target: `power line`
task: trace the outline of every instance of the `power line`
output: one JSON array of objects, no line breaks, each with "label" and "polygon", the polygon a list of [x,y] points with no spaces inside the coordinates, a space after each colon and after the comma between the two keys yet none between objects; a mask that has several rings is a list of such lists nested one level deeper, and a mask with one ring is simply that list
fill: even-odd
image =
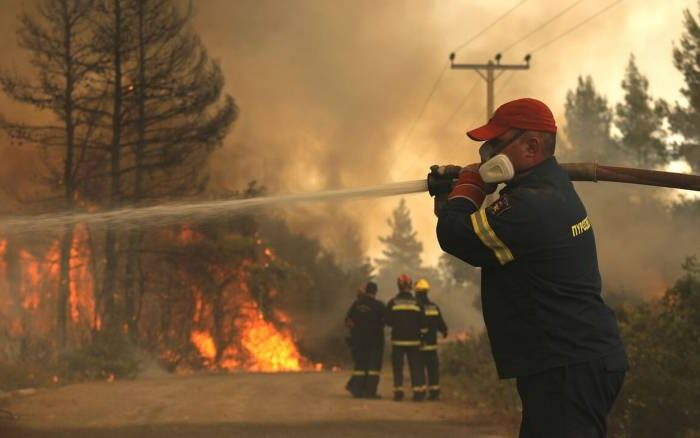
[{"label": "power line", "polygon": [[[491,60],[484,64],[457,64],[451,63],[450,68],[455,69],[472,70],[477,72],[487,83],[487,115],[486,120],[490,119],[493,115],[494,111],[495,97],[494,87],[496,79],[501,76],[502,72],[509,70],[530,70],[530,65],[531,55],[528,54],[524,59],[525,64],[500,64],[501,54],[496,54],[495,61]],[[454,54],[451,54],[450,58],[451,62],[454,58]],[[498,76],[495,72],[499,72]]]},{"label": "power line", "polygon": [[507,11],[476,34],[460,45],[452,52],[456,52],[462,49],[469,44],[486,32],[491,28],[498,23],[523,4],[529,0],[522,0]]},{"label": "power line", "polygon": [[560,39],[566,36],[597,17],[610,9],[623,1],[624,0],[616,0],[594,14],[585,19],[561,34],[539,46],[531,51],[530,53],[534,53],[539,51],[545,48]]},{"label": "power line", "polygon": [[[451,60],[440,72],[432,87],[431,91],[423,103],[420,111],[417,117],[413,121],[407,133],[401,143],[402,147],[406,144],[410,138],[417,124],[422,117],[430,101],[435,93],[442,78],[447,69],[452,64]],[[462,49],[487,31],[502,20],[528,0],[522,0],[512,7],[476,34],[463,43],[454,50],[453,53]]]},{"label": "power line", "polygon": [[450,64],[448,63],[442,69],[432,87],[431,91],[423,103],[420,111],[417,116],[413,121],[410,127],[401,143],[401,146],[404,146],[410,138],[414,129],[418,122],[422,117],[427,107],[429,102],[435,93],[441,80]]},{"label": "power line", "polygon": [[480,79],[476,77],[476,79],[463,99],[446,121],[442,126],[441,130],[444,130],[448,126],[455,116],[459,113],[466,103],[470,97],[476,89]]},{"label": "power line", "polygon": [[506,52],[515,46],[519,44],[544,28],[550,24],[554,21],[559,18],[582,2],[584,0],[576,0],[571,4],[567,7],[542,24],[536,28],[526,35],[515,41],[508,46],[499,52],[502,54]]}]

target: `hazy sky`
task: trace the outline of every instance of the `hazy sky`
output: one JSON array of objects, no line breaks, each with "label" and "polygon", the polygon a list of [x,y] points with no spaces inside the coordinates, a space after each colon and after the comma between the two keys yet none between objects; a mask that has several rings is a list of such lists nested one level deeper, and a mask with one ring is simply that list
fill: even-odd
[{"label": "hazy sky", "polygon": [[[363,1],[239,2],[224,0],[199,0],[196,25],[212,56],[220,59],[228,79],[228,88],[241,105],[241,117],[220,156],[250,160],[250,167],[272,183],[285,190],[308,190],[338,184],[349,186],[422,177],[431,163],[475,161],[475,145],[464,137],[465,129],[485,120],[485,85],[473,72],[448,70],[409,139],[405,137],[450,52],[519,1]],[[497,103],[524,96],[534,96],[550,104],[562,125],[564,94],[575,85],[578,74],[589,74],[613,103],[621,97],[620,82],[630,54],[634,52],[641,70],[649,77],[652,93],[674,101],[683,80],[672,65],[671,48],[680,35],[683,8],[694,7],[696,2],[675,0],[625,0],[569,35],[533,55],[531,70],[504,75],[495,86]],[[574,2],[528,0],[496,26],[457,53],[458,62],[484,62]],[[520,62],[525,54],[564,32],[607,5],[611,0],[586,0],[531,37],[504,53],[503,62]],[[378,249],[377,233],[386,231],[384,219],[397,200],[358,202],[345,206],[360,215],[365,226],[365,242],[374,254]],[[439,251],[432,235],[433,221],[430,198],[416,194],[409,200],[429,258],[434,258]],[[226,168],[230,160],[220,160],[216,168],[223,181],[240,181],[250,176],[248,171],[229,173]],[[464,107],[446,124],[475,82],[476,87]]]},{"label": "hazy sky", "polygon": [[[474,72],[448,69],[410,137],[406,137],[449,53],[521,0],[426,0],[356,1],[195,0],[195,26],[211,56],[221,62],[227,81],[226,90],[236,98],[241,110],[239,119],[212,163],[215,184],[236,189],[254,177],[274,191],[303,191],[328,187],[366,185],[424,177],[431,163],[465,164],[476,160],[476,146],[464,136],[465,130],[485,121],[485,85]],[[620,82],[630,54],[635,53],[641,71],[649,77],[652,94],[674,101],[683,80],[672,64],[671,49],[680,34],[684,7],[697,12],[696,2],[685,0],[625,0],[570,34],[532,55],[531,70],[504,74],[496,84],[496,104],[518,97],[537,97],[550,105],[562,126],[564,94],[576,84],[577,75],[590,75],[613,104],[621,97]],[[296,222],[312,217],[314,231],[321,234],[330,246],[339,246],[343,236],[355,231],[370,255],[377,255],[380,248],[376,235],[388,232],[385,221],[398,199],[359,201],[330,206],[312,206],[292,212]],[[575,1],[527,0],[503,21],[457,52],[457,62],[484,62],[567,7]],[[520,63],[525,54],[561,34],[613,1],[585,0],[541,31],[504,53],[502,63]],[[14,18],[22,5],[32,5],[34,1],[0,0],[0,48],[6,55],[0,59],[0,67],[11,67],[18,64]],[[407,198],[429,262],[435,260],[440,250],[435,241],[431,199],[425,194]],[[0,113],[15,108],[0,96]],[[474,85],[465,106],[454,113]]]}]

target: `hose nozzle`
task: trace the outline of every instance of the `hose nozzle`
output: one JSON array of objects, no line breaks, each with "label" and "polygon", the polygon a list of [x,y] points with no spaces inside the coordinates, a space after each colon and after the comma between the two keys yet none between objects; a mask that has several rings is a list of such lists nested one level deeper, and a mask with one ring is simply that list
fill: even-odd
[{"label": "hose nozzle", "polygon": [[427,183],[429,194],[434,197],[440,195],[450,193],[462,167],[451,165],[444,166],[434,165],[430,167],[430,172],[427,176]]}]

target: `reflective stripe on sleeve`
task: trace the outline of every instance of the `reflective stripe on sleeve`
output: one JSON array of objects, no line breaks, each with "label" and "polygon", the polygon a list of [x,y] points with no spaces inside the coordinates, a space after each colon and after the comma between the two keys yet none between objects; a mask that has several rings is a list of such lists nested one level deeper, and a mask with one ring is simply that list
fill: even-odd
[{"label": "reflective stripe on sleeve", "polygon": [[421,342],[417,340],[413,341],[408,341],[394,340],[396,341],[392,341],[392,345],[397,346],[419,346]]},{"label": "reflective stripe on sleeve", "polygon": [[437,316],[439,315],[439,311],[435,310],[426,310],[425,313],[426,316]]},{"label": "reflective stripe on sleeve", "polygon": [[475,232],[484,245],[491,249],[502,266],[503,265],[515,259],[510,250],[498,237],[488,222],[485,210],[481,209],[471,214],[470,218]]},{"label": "reflective stripe on sleeve", "polygon": [[391,310],[404,310],[415,311],[419,311],[421,310],[419,306],[417,305],[394,305]]}]

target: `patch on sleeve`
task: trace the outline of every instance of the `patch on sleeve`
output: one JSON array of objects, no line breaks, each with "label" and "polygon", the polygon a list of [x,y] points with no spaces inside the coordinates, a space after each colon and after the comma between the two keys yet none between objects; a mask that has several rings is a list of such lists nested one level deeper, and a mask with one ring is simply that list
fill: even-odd
[{"label": "patch on sleeve", "polygon": [[486,208],[490,213],[494,215],[498,215],[503,212],[511,208],[511,205],[509,199],[506,195],[501,195],[498,200],[497,200]]}]

